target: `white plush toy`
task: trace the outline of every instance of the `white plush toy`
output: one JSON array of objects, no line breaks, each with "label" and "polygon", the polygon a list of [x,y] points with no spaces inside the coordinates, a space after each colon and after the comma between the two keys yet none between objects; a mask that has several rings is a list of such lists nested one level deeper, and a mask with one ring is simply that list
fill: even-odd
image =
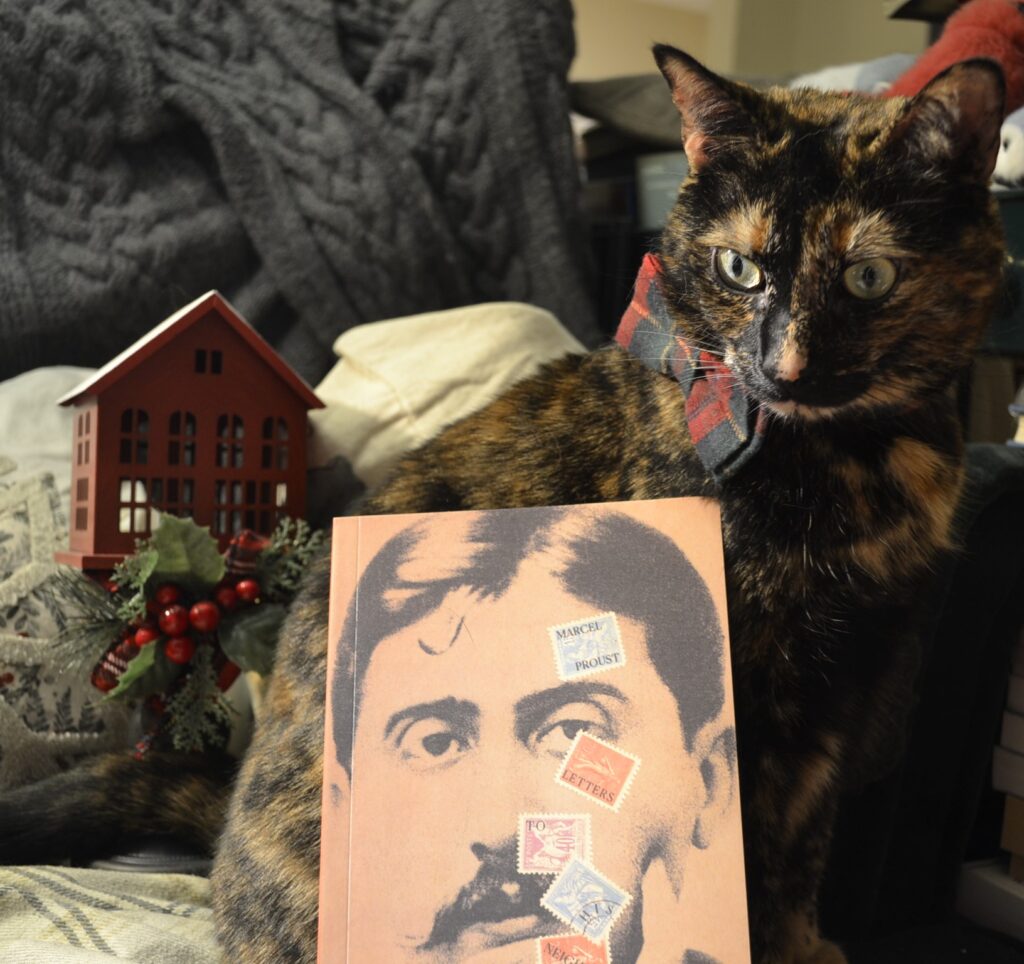
[{"label": "white plush toy", "polygon": [[996,164],[993,174],[993,180],[996,187],[1018,188],[1024,186],[1024,106],[1010,114],[1004,121],[1001,128],[1001,141]]}]

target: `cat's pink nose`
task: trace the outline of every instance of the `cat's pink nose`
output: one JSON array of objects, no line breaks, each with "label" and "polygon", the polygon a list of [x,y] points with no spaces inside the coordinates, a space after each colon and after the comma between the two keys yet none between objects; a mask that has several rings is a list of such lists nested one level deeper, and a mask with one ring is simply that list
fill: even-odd
[{"label": "cat's pink nose", "polygon": [[794,382],[798,380],[807,363],[806,356],[794,347],[786,344],[781,353],[776,368],[775,377],[777,381]]}]

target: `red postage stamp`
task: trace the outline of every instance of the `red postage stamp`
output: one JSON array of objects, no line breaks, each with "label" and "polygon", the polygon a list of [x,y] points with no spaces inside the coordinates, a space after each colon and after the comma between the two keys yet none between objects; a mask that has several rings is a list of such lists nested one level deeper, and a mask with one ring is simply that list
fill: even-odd
[{"label": "red postage stamp", "polygon": [[618,810],[627,794],[641,762],[639,758],[581,731],[574,740],[556,776],[556,782],[573,790],[593,801],[614,811]]},{"label": "red postage stamp", "polygon": [[518,842],[518,869],[520,873],[557,874],[575,857],[590,861],[590,817],[585,814],[520,814]]},{"label": "red postage stamp", "polygon": [[564,935],[552,937],[539,938],[537,942],[538,964],[611,964],[610,952],[606,943],[597,943],[581,935]]}]

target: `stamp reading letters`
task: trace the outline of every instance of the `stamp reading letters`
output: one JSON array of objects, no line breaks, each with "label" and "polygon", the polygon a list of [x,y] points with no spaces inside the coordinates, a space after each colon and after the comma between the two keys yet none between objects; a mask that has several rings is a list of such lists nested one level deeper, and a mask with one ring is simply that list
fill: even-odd
[{"label": "stamp reading letters", "polygon": [[626,658],[615,613],[608,612],[552,627],[548,630],[554,649],[558,676],[564,681],[624,666]]},{"label": "stamp reading letters", "polygon": [[581,935],[564,935],[538,939],[538,964],[611,964],[610,952],[606,943],[596,943]]},{"label": "stamp reading letters", "polygon": [[593,801],[614,811],[618,811],[632,783],[640,764],[640,759],[592,736],[582,730],[575,738],[556,776],[556,782],[573,790]]},{"label": "stamp reading letters", "polygon": [[542,814],[520,814],[518,842],[518,869],[520,873],[558,874],[574,856],[584,860],[590,860],[590,817],[585,814]]},{"label": "stamp reading letters", "polygon": [[603,941],[621,912],[630,899],[630,895],[610,882],[584,861],[574,858],[552,884],[541,900],[542,906],[579,933],[593,941]]}]

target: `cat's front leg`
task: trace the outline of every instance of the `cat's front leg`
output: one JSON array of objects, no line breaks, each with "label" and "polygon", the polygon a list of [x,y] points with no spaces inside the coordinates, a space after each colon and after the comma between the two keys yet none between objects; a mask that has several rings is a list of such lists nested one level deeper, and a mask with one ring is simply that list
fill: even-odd
[{"label": "cat's front leg", "polygon": [[[846,957],[838,947],[820,936],[817,911],[818,893],[826,865],[837,808],[838,741],[804,738],[813,748],[800,753],[763,751],[754,767],[741,774],[753,962],[757,964],[845,964]],[[789,736],[788,745],[801,741]]]},{"label": "cat's front leg", "polygon": [[286,964],[315,961],[317,941],[321,802],[323,764],[329,562],[326,553],[312,565],[303,589],[293,604],[280,638],[279,650],[264,713],[259,720],[232,796],[226,828],[219,844],[211,879],[217,936],[228,961],[243,964]]}]

